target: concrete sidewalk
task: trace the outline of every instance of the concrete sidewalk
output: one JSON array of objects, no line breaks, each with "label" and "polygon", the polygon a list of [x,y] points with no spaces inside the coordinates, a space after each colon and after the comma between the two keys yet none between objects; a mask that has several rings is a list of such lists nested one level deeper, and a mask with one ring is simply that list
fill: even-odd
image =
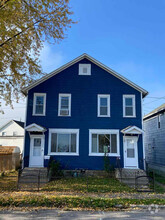
[{"label": "concrete sidewalk", "polygon": [[48,210],[28,211],[24,212],[18,211],[0,211],[0,220],[15,220],[30,219],[43,220],[50,219],[71,220],[69,219],[78,220],[76,219],[85,220],[91,220],[95,219],[102,220],[110,219],[114,220],[116,219],[120,219],[124,220],[128,219],[132,220],[137,219],[149,220],[147,219],[153,220],[151,219],[158,220],[164,220],[165,218],[165,210],[153,210],[153,213],[150,209],[135,211],[130,211],[122,212],[124,211],[118,212],[105,212],[101,211],[97,212],[85,211],[66,211],[54,209],[50,209]]}]

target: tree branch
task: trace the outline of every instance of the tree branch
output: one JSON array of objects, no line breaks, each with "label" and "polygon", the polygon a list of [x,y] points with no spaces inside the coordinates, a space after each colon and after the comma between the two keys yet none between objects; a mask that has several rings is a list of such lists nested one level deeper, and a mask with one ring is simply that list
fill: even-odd
[{"label": "tree branch", "polygon": [[11,0],[7,0],[2,4],[0,5],[0,9],[3,8],[4,8],[5,4],[6,4]]},{"label": "tree branch", "polygon": [[[45,20],[45,18],[51,14],[52,14],[52,12],[46,15],[42,18],[33,23],[34,24],[30,26],[21,31],[9,38],[7,40],[0,44],[0,47],[2,47],[14,38],[27,31],[28,29],[33,28],[34,28],[34,27],[36,24],[41,22]],[[56,11],[55,9],[54,13]]]}]

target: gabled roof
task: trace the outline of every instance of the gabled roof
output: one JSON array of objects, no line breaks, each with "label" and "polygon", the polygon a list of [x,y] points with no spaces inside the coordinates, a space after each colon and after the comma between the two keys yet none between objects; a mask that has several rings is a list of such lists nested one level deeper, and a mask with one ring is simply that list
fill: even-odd
[{"label": "gabled roof", "polygon": [[85,58],[97,65],[111,74],[127,84],[139,91],[142,92],[144,98],[148,93],[148,92],[141,87],[132,82],[126,78],[115,71],[111,69],[97,60],[85,53],[71,61],[64,65],[54,71],[50,73],[38,80],[37,80],[28,86],[22,89],[23,94],[27,95],[28,91],[36,86],[50,78],[64,70],[74,64],[80,61]]},{"label": "gabled roof", "polygon": [[163,104],[152,111],[143,117],[143,120],[146,120],[157,115],[162,113],[165,112],[165,103]]},{"label": "gabled roof", "polygon": [[140,134],[144,133],[144,131],[136,126],[129,126],[121,130],[121,133],[126,134]]},{"label": "gabled roof", "polygon": [[11,120],[9,121],[5,124],[0,127],[0,130],[7,126],[8,125],[12,122],[14,122],[24,129],[24,122],[13,120]]},{"label": "gabled roof", "polygon": [[45,132],[46,130],[47,129],[35,123],[33,123],[25,127],[25,130],[31,132]]},{"label": "gabled roof", "polygon": [[20,126],[23,128],[24,128],[24,122],[15,120],[12,120],[15,122]]}]

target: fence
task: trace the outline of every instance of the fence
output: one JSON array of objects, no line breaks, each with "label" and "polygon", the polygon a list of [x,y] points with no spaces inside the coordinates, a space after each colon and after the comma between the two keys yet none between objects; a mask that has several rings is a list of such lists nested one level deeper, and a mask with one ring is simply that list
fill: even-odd
[{"label": "fence", "polygon": [[19,170],[18,174],[18,178],[17,189],[23,191],[39,191],[42,186],[46,183],[47,183],[48,177],[47,178],[47,173],[44,173],[39,170],[40,171],[33,173],[35,172],[29,173],[24,173],[23,170]]},{"label": "fence", "polygon": [[18,147],[2,146],[0,146],[0,172],[11,170],[16,170],[20,165],[20,151]]},{"label": "fence", "polygon": [[20,165],[20,155],[18,154],[10,154],[6,155],[0,155],[0,172],[4,171],[13,170],[13,169],[16,170]]},{"label": "fence", "polygon": [[146,171],[147,175],[153,178],[155,183],[156,184],[162,186],[164,189],[165,187],[165,173],[160,170],[156,169],[153,168],[152,164],[146,163]]}]

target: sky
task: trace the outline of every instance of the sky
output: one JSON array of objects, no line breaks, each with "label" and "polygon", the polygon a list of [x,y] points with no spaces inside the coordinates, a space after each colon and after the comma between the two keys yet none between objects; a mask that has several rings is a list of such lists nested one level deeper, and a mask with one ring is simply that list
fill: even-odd
[{"label": "sky", "polygon": [[[147,90],[150,94],[143,100],[143,115],[148,113],[165,102],[165,0],[105,0],[71,0],[70,5],[74,14],[72,16],[72,20],[77,21],[66,33],[66,38],[56,45],[50,45],[45,42],[40,58],[43,71],[47,73],[52,71],[75,58],[83,53],[87,53],[93,57],[130,80]],[[25,121],[25,99],[21,99],[19,104],[14,103],[14,109],[10,109],[10,107],[2,104],[5,114],[0,114],[0,125],[12,119]]]}]

